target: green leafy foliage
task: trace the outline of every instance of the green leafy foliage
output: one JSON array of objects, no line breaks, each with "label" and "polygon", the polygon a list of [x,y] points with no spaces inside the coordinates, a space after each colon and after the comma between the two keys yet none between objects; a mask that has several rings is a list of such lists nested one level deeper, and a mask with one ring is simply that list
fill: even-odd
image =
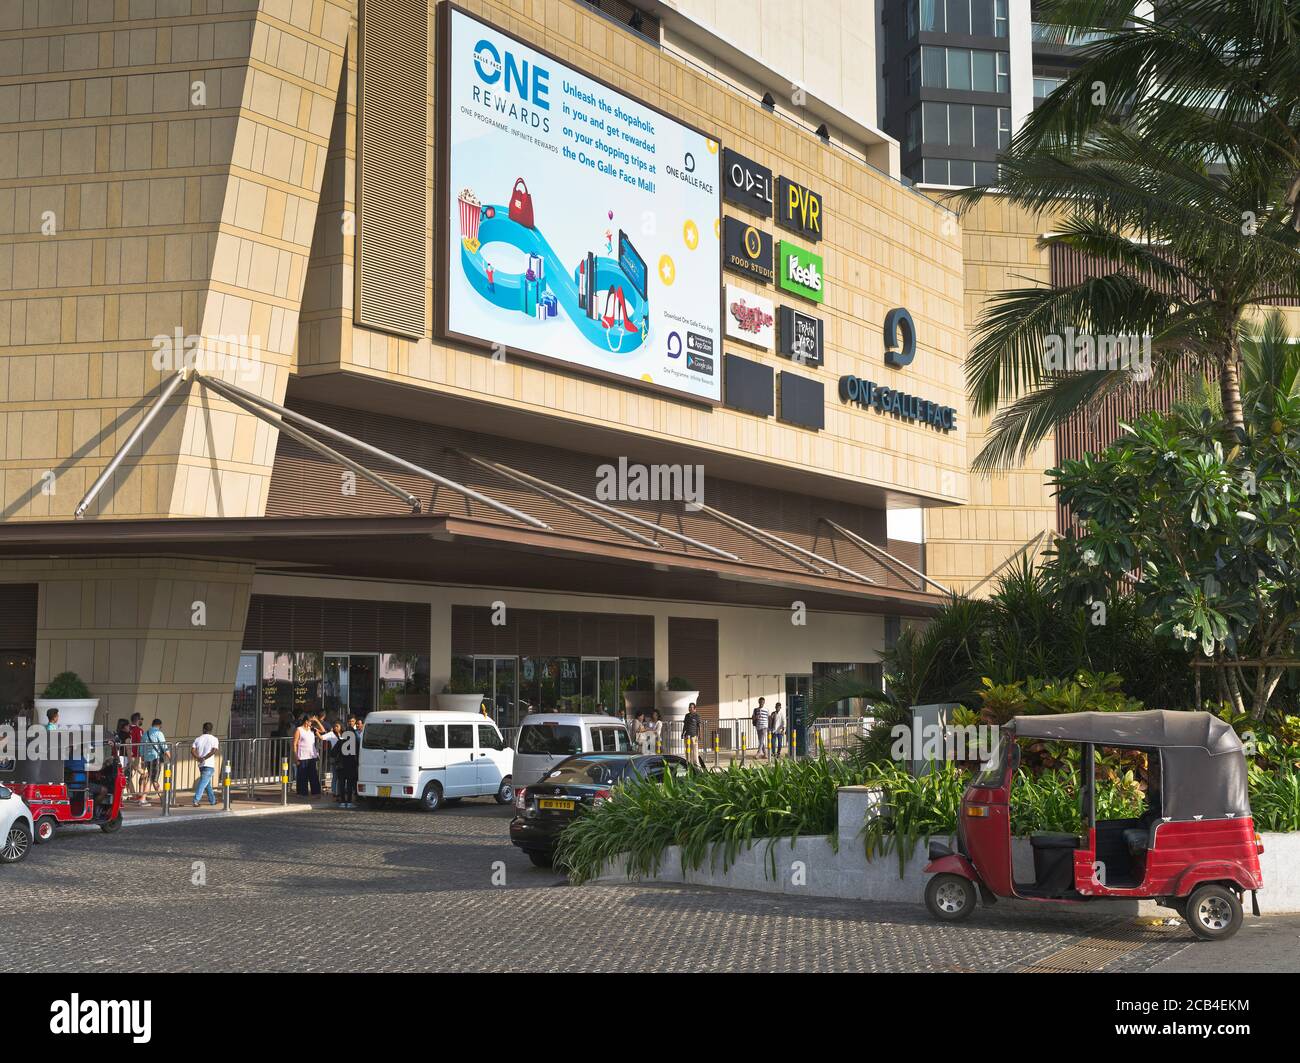
[{"label": "green leafy foliage", "polygon": [[47,685],[43,692],[42,697],[50,699],[87,699],[92,696],[87,686],[75,672],[65,671],[55,676]]}]

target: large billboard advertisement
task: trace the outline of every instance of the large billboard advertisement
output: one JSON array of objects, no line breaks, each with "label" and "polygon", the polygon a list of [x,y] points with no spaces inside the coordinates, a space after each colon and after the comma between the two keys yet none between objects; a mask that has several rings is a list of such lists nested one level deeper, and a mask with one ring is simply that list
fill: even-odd
[{"label": "large billboard advertisement", "polygon": [[441,211],[435,270],[442,275],[442,335],[501,351],[558,362],[714,403],[722,397],[715,353],[722,349],[719,145],[703,134],[444,2],[440,15],[441,80],[440,89]]}]

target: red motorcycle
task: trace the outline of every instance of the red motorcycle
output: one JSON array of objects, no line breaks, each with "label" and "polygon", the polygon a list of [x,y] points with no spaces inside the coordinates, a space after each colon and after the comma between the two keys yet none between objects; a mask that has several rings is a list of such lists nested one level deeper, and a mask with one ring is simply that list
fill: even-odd
[{"label": "red motorcycle", "polygon": [[[1016,717],[1003,727],[1000,741],[984,771],[970,781],[959,811],[956,853],[942,843],[930,843],[925,901],[934,918],[952,923],[969,917],[975,906],[977,889],[985,904],[1002,897],[1038,901],[1083,901],[1102,898],[1151,899],[1176,911],[1202,940],[1221,940],[1232,936],[1242,924],[1244,892],[1251,892],[1253,915],[1260,915],[1256,893],[1263,885],[1259,856],[1264,850],[1253,824],[1247,784],[1247,765],[1240,739],[1226,722],[1205,712],[1147,711]],[[1083,834],[1041,832],[1030,835],[1034,861],[1034,881],[1016,882],[1013,874],[1009,796],[1021,755],[1017,738],[1080,743],[1080,808]],[[1097,820],[1094,753],[1097,747],[1135,749],[1149,754],[1148,811],[1136,819]]]}]

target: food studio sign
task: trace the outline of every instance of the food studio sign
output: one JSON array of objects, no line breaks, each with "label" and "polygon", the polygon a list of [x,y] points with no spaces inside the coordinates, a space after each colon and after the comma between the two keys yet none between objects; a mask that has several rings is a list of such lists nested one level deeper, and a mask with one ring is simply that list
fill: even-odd
[{"label": "food studio sign", "polygon": [[[956,409],[931,400],[849,374],[839,379],[839,394],[842,402],[888,414],[910,422],[926,424],[946,433],[956,429]],[[886,360],[889,364],[900,367],[910,364],[916,354],[915,330],[910,313],[906,309],[898,308],[887,314],[885,330]]]}]

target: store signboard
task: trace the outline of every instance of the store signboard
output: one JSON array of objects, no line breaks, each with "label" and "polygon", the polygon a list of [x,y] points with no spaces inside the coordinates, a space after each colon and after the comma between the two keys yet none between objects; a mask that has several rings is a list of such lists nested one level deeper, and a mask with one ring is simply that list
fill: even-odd
[{"label": "store signboard", "polygon": [[747,275],[765,283],[771,283],[774,279],[773,256],[773,237],[756,226],[731,216],[724,219],[724,260],[727,268]]},{"label": "store signboard", "polygon": [[707,135],[449,4],[440,6],[440,211],[435,267],[440,284],[439,333],[448,338],[711,402],[721,401],[721,385],[710,356],[721,344],[720,145]]},{"label": "store signboard", "polygon": [[731,149],[723,149],[723,195],[726,200],[746,208],[765,218],[771,218],[773,211],[773,175],[771,170]]},{"label": "store signboard", "polygon": [[778,286],[784,290],[817,303],[823,302],[825,285],[823,258],[786,240],[780,240],[778,249],[779,269]]},{"label": "store signboard", "polygon": [[732,284],[726,284],[724,320],[727,337],[757,346],[770,351],[773,346],[775,327],[775,309],[772,300]]}]

